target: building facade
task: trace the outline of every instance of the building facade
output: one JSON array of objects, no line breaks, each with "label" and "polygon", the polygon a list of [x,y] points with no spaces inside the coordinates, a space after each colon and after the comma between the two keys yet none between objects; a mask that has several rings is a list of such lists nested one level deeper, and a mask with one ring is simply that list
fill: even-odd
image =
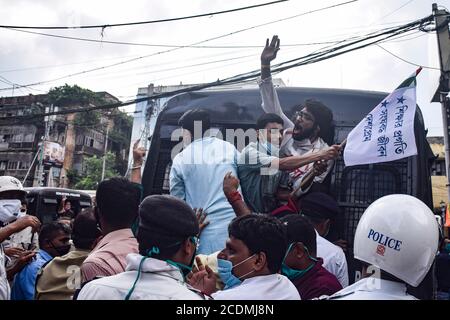
[{"label": "building facade", "polygon": [[[117,120],[117,111],[114,116],[110,111],[101,112],[97,124],[89,126],[77,123],[75,114],[59,115],[22,120],[13,117],[61,110],[63,109],[49,104],[47,95],[30,95],[26,96],[4,97],[0,98],[0,129],[0,175],[11,175],[23,181],[25,187],[38,186],[69,187],[69,182],[64,169],[72,169],[81,174],[84,168],[84,158],[95,156],[102,157],[105,152],[105,144],[108,139],[106,151],[114,152],[118,163],[123,162],[118,171],[126,170],[131,132],[131,122]],[[109,103],[121,102],[118,99],[106,92],[100,92],[101,97]],[[48,163],[49,157],[53,157],[53,152],[59,152],[65,163],[55,162]],[[118,132],[129,139],[125,141],[117,141]],[[53,146],[53,151],[46,150],[49,143]],[[66,159],[71,159],[69,166],[66,166]],[[82,107],[77,105],[69,107],[77,109]],[[44,151],[43,145],[47,145]],[[72,141],[72,146],[68,145]]]}]

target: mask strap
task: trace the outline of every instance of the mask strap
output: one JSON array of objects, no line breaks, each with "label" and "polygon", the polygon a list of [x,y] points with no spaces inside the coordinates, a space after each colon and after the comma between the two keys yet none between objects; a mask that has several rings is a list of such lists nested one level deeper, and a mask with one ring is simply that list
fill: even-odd
[{"label": "mask strap", "polygon": [[127,294],[125,298],[125,300],[129,300],[131,296],[135,289],[137,283],[140,277],[142,266],[144,261],[153,254],[159,254],[159,248],[155,246],[150,250],[149,250],[146,256],[143,256],[140,262],[136,279],[135,280],[132,287]]},{"label": "mask strap", "polygon": [[234,268],[242,264],[256,255],[256,253],[252,255],[240,262],[233,266],[231,267]]}]

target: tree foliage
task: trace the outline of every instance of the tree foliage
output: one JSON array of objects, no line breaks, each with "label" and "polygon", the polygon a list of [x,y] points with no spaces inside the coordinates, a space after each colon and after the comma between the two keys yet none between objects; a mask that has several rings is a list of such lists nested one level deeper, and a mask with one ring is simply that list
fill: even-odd
[{"label": "tree foliage", "polygon": [[[84,163],[84,172],[80,175],[79,180],[75,185],[75,189],[86,190],[91,190],[96,189],[98,185],[101,180],[103,161],[102,157],[99,158],[95,156],[90,158],[85,158]],[[106,155],[105,176],[105,179],[117,176],[120,174],[114,169],[115,163],[115,157],[113,153],[108,152]]]},{"label": "tree foliage", "polygon": [[88,89],[82,88],[76,85],[71,86],[67,84],[63,86],[57,87],[50,89],[48,95],[48,102],[62,107],[66,106],[77,105],[85,106],[91,103],[95,105],[100,105],[105,103],[105,100],[96,93]]}]

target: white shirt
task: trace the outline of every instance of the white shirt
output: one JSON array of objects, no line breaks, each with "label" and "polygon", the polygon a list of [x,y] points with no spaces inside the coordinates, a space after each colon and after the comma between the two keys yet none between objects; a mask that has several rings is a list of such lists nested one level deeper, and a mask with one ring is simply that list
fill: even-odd
[{"label": "white shirt", "polygon": [[323,258],[323,267],[331,273],[334,274],[342,286],[344,288],[348,286],[349,284],[348,270],[346,258],[344,253],[342,249],[319,235],[317,231],[316,232],[317,252],[317,256]]},{"label": "white shirt", "polygon": [[5,267],[6,263],[6,257],[4,253],[3,246],[4,245],[0,244],[0,300],[9,300],[10,298],[10,287],[7,279],[7,275]]},{"label": "white shirt", "polygon": [[418,300],[415,297],[406,293],[406,284],[370,277],[368,278],[364,278],[357,282],[339,291],[327,299],[333,300]]},{"label": "white shirt", "polygon": [[[147,258],[142,265],[140,277],[130,298],[132,300],[202,300],[201,296],[188,288],[179,269],[171,265],[164,261],[152,258]],[[143,256],[132,253],[127,256],[127,267],[125,272],[112,276],[106,277],[89,282],[83,287],[78,296],[77,300],[124,300],[137,277],[139,265]]]},{"label": "white shirt", "polygon": [[240,284],[231,288],[213,293],[212,296],[215,300],[300,300],[300,296],[297,289],[287,277],[279,274],[272,274],[270,275],[253,277],[245,280]]}]

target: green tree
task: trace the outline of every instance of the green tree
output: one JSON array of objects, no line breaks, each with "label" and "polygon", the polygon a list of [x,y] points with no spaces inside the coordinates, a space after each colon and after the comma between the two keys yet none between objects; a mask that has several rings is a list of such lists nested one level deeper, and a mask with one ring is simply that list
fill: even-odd
[{"label": "green tree", "polygon": [[[84,172],[80,175],[81,177],[78,183],[74,184],[76,189],[85,190],[92,190],[97,188],[98,184],[101,180],[103,162],[103,158],[93,157],[85,159],[85,168]],[[119,176],[119,173],[113,169],[115,162],[115,157],[113,153],[108,152],[106,155],[105,176],[105,179],[117,176]]]},{"label": "green tree", "polygon": [[56,87],[49,90],[48,95],[48,99],[49,103],[57,105],[62,107],[67,106],[78,105],[85,106],[91,103],[97,105],[105,104],[106,102],[103,98],[96,93],[88,89],[82,88],[76,85],[71,86],[67,84],[63,85],[65,86]]}]

